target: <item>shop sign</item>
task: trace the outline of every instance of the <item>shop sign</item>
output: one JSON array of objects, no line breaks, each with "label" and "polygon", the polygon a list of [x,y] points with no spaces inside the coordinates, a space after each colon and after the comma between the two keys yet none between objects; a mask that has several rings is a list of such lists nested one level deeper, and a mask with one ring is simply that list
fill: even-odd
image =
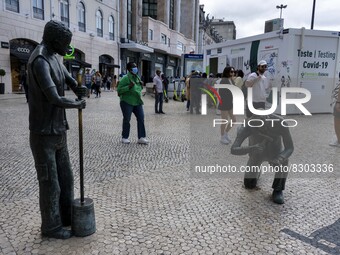
[{"label": "shop sign", "polygon": [[7,42],[1,42],[1,48],[9,49],[9,43]]}]

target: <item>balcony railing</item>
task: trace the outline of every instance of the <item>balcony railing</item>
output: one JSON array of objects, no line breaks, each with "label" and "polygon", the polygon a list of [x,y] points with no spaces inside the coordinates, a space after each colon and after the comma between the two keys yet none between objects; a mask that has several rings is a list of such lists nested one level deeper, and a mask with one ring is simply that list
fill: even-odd
[{"label": "balcony railing", "polygon": [[97,36],[99,37],[103,37],[103,30],[98,28],[97,29]]},{"label": "balcony railing", "polygon": [[61,22],[67,27],[69,27],[69,18],[64,16],[61,16]]},{"label": "balcony railing", "polygon": [[33,14],[34,18],[35,18],[39,19],[44,20],[44,10],[40,8],[34,7],[33,8]]},{"label": "balcony railing", "polygon": [[79,22],[78,21],[78,25],[79,31],[86,32],[85,23]]},{"label": "balcony railing", "polygon": [[19,4],[18,0],[6,0],[6,10],[7,10],[19,13]]}]

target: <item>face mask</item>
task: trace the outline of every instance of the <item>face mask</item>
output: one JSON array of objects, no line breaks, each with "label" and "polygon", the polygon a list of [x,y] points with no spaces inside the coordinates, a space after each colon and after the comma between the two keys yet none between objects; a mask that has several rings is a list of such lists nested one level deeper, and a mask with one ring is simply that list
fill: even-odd
[{"label": "face mask", "polygon": [[131,70],[133,74],[137,74],[138,72],[138,68],[137,67],[133,67]]}]

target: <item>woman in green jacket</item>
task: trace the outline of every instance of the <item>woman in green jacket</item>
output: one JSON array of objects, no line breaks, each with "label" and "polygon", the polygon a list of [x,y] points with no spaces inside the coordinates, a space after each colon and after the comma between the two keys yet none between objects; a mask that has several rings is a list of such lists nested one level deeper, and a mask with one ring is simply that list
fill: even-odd
[{"label": "woman in green jacket", "polygon": [[132,62],[129,62],[126,67],[128,72],[119,82],[117,90],[118,94],[120,98],[120,106],[122,111],[123,117],[122,143],[127,144],[131,143],[129,139],[130,129],[130,123],[132,112],[136,116],[137,122],[138,139],[138,143],[143,144],[148,144],[148,140],[146,139],[146,135],[144,123],[144,119],[143,102],[141,98],[141,92],[143,88],[143,84],[138,74],[138,69],[136,63]]}]

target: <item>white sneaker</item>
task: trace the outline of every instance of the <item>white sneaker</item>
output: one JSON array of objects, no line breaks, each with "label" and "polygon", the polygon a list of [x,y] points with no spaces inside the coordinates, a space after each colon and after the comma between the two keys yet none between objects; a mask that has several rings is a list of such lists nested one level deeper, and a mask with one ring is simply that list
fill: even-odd
[{"label": "white sneaker", "polygon": [[329,145],[335,147],[339,147],[340,149],[340,144],[337,140],[333,140],[335,141],[329,143]]},{"label": "white sneaker", "polygon": [[227,141],[228,140],[230,144],[232,141],[228,134],[229,133],[225,133],[224,135]]},{"label": "white sneaker", "polygon": [[127,138],[122,138],[121,142],[124,144],[129,144],[130,142],[131,141]]},{"label": "white sneaker", "polygon": [[144,137],[140,137],[142,138],[138,139],[138,143],[141,144],[147,144],[150,142]]},{"label": "white sneaker", "polygon": [[220,142],[224,144],[228,144],[231,142],[227,139],[226,134],[222,135],[224,136],[221,136]]}]

